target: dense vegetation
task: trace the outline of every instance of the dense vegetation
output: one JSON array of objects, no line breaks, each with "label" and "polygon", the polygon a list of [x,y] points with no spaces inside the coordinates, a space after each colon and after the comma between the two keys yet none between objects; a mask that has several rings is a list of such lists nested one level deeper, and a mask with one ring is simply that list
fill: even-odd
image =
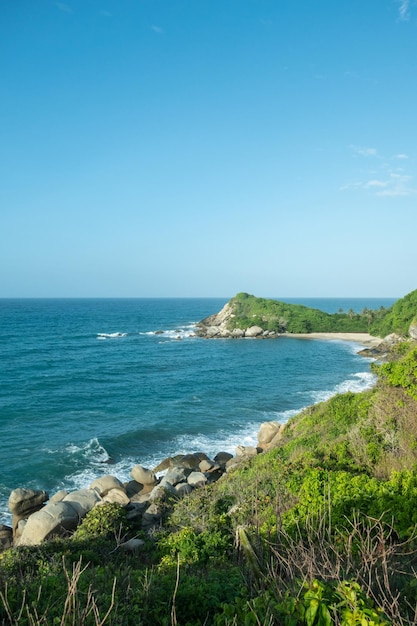
[{"label": "dense vegetation", "polygon": [[272,330],[276,332],[300,333],[323,332],[369,332],[372,324],[384,317],[386,310],[382,308],[378,312],[365,309],[360,313],[350,310],[346,312],[341,311],[331,314],[301,305],[297,305],[269,299],[255,297],[246,293],[238,293],[230,302],[233,308],[234,317],[230,319],[228,326],[230,330],[234,328],[247,328],[254,325],[258,325],[265,330]]},{"label": "dense vegetation", "polygon": [[258,325],[265,330],[271,330],[281,333],[344,332],[368,332],[376,336],[384,337],[392,333],[404,336],[408,335],[410,324],[414,323],[417,328],[417,289],[396,302],[393,306],[387,309],[383,307],[377,310],[365,308],[360,312],[355,312],[351,309],[345,312],[341,310],[337,313],[331,314],[316,309],[269,299],[255,297],[246,293],[240,293],[230,300],[234,314],[228,323],[229,329],[240,328],[244,329],[254,325]]},{"label": "dense vegetation", "polygon": [[382,315],[373,317],[370,327],[372,334],[379,336],[385,336],[392,333],[396,333],[400,335],[407,336],[410,325],[413,321],[417,324],[417,290],[414,290],[402,298],[395,302],[393,306],[385,310]]},{"label": "dense vegetation", "polygon": [[[389,625],[401,626],[417,624],[417,345],[409,341],[396,347],[395,360],[373,367],[379,378],[374,389],[360,394],[346,393],[307,409],[289,422],[278,447],[247,461],[215,483],[175,502],[167,503],[164,524],[149,535],[129,521],[125,510],[114,503],[93,509],[72,537],[47,543],[37,548],[16,548],[0,554],[0,623],[15,625],[143,625],[220,626],[245,625],[324,626]],[[140,537],[146,542],[136,554],[123,552],[122,541],[134,537]]]}]

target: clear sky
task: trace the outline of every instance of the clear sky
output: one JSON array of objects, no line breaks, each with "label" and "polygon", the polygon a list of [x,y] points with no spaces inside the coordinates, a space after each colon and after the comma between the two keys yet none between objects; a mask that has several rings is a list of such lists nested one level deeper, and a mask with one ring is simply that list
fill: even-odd
[{"label": "clear sky", "polygon": [[101,0],[0,0],[0,297],[63,297],[232,296],[241,290],[260,296],[385,296],[400,297],[417,288],[417,4],[415,0]]}]

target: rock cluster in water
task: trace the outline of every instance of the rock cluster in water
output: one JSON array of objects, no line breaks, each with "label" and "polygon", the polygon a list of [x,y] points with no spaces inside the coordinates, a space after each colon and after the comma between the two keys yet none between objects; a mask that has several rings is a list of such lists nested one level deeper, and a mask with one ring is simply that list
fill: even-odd
[{"label": "rock cluster in water", "polygon": [[[258,434],[258,446],[237,446],[235,456],[227,452],[220,452],[212,459],[202,452],[175,456],[164,459],[154,470],[135,464],[130,473],[132,480],[123,484],[117,477],[110,475],[99,477],[86,488],[71,492],[61,490],[50,497],[46,491],[19,488],[12,491],[9,498],[9,508],[12,514],[12,527],[0,524],[0,551],[16,546],[37,545],[53,537],[70,535],[90,510],[107,502],[114,503],[126,508],[128,519],[140,522],[143,530],[148,531],[161,524],[162,512],[166,506],[167,500],[180,498],[217,480],[226,473],[237,467],[244,461],[275,446],[281,438],[285,426],[274,421],[263,423]],[[132,540],[124,545],[126,550],[134,549],[139,540]]]},{"label": "rock cluster in water", "polygon": [[235,317],[232,305],[228,302],[219,312],[204,319],[197,324],[196,335],[201,337],[210,338],[245,338],[261,338],[278,336],[276,332],[272,330],[265,330],[259,326],[255,325],[245,328],[236,328],[229,330],[228,325],[231,319]]}]

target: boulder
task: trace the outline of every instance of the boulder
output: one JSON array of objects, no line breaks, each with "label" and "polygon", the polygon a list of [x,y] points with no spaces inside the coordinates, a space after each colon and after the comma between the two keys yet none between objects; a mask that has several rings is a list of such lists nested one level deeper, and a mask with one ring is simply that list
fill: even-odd
[{"label": "boulder", "polygon": [[168,469],[172,467],[173,465],[172,459],[173,458],[169,457],[165,459],[154,468],[153,470],[155,474],[159,473]]},{"label": "boulder", "polygon": [[396,346],[395,345],[400,342],[404,340],[402,336],[395,333],[392,333],[384,337],[382,344],[384,348]]},{"label": "boulder", "polygon": [[245,330],[245,337],[251,338],[256,337],[262,335],[264,331],[261,327],[255,325],[255,326],[250,327]]},{"label": "boulder", "polygon": [[225,471],[228,473],[238,467],[247,457],[243,456],[237,456],[232,458],[228,460],[225,466]]},{"label": "boulder", "polygon": [[167,500],[170,494],[176,496],[178,495],[174,487],[167,481],[164,485],[160,484],[156,485],[152,491],[149,496],[149,502],[161,501],[160,502]]},{"label": "boulder", "polygon": [[63,500],[70,492],[69,492],[65,490],[61,490],[57,492],[50,498],[49,502],[58,502]]},{"label": "boulder", "polygon": [[9,497],[9,508],[13,515],[22,516],[28,515],[33,512],[40,509],[43,506],[44,502],[48,500],[49,496],[47,492],[42,490],[36,490],[21,488],[19,488],[12,491]]},{"label": "boulder", "polygon": [[180,483],[175,486],[175,489],[177,494],[180,498],[185,496],[191,493],[193,490],[192,486],[187,483]]},{"label": "boulder", "polygon": [[168,470],[168,471],[165,475],[161,480],[160,485],[163,486],[167,483],[169,483],[173,486],[179,483],[186,481],[188,475],[190,471],[184,468],[176,467]]},{"label": "boulder", "polygon": [[257,455],[258,454],[258,450],[256,447],[252,446],[243,446],[241,445],[236,447],[236,456],[247,457],[252,457]]},{"label": "boulder", "polygon": [[205,334],[207,338],[212,338],[218,336],[220,332],[220,328],[216,326],[208,326],[205,330]]},{"label": "boulder", "polygon": [[183,455],[180,463],[180,467],[187,469],[191,469],[192,470],[198,468],[199,464],[202,459],[200,458],[198,454],[185,454],[187,455]]},{"label": "boulder", "polygon": [[19,540],[18,545],[39,545],[45,540],[55,536],[65,535],[67,531],[73,530],[77,527],[79,520],[79,515],[77,511],[70,502],[62,502],[48,503],[46,506],[34,513],[29,517]]},{"label": "boulder", "polygon": [[245,333],[245,331],[239,328],[236,328],[231,331],[230,336],[234,338],[240,338],[244,337]]},{"label": "boulder", "polygon": [[115,477],[111,475],[106,475],[97,479],[91,483],[89,488],[97,491],[101,497],[106,496],[109,491],[113,489],[118,489],[124,492],[124,487],[120,480]]},{"label": "boulder", "polygon": [[281,424],[279,429],[278,431],[269,443],[264,446],[263,447],[264,451],[269,450],[277,446],[278,442],[281,441],[284,435],[284,432],[286,428],[286,424]]},{"label": "boulder", "polygon": [[258,435],[258,445],[262,448],[271,441],[280,429],[281,425],[275,421],[271,421],[262,423]]},{"label": "boulder", "polygon": [[153,485],[157,482],[156,480],[155,471],[151,470],[140,465],[135,465],[132,469],[130,473],[131,477],[136,481],[144,485]]},{"label": "boulder", "polygon": [[141,492],[140,493],[135,495],[130,498],[130,503],[135,505],[138,504],[147,503],[149,502],[152,491],[149,491],[145,493]]},{"label": "boulder", "polygon": [[126,493],[124,489],[114,488],[109,490],[103,498],[103,503],[105,502],[114,503],[118,504],[123,507],[127,506],[130,502],[130,500]]},{"label": "boulder", "polygon": [[142,517],[142,528],[145,530],[149,530],[155,526],[159,525],[162,515],[160,507],[156,503],[152,503],[145,511]]},{"label": "boulder", "polygon": [[206,454],[203,452],[194,452],[196,453],[192,453],[199,459],[199,461],[207,460],[205,461],[210,461],[210,459],[207,454]]},{"label": "boulder", "polygon": [[192,487],[200,487],[204,486],[207,482],[207,477],[201,472],[194,471],[188,476],[187,481],[187,483]]},{"label": "boulder", "polygon": [[13,543],[13,532],[12,528],[6,525],[0,524],[0,552],[4,551],[12,547]]},{"label": "boulder", "polygon": [[132,480],[127,483],[124,484],[124,488],[127,496],[131,498],[142,492],[143,488],[144,490],[144,485],[141,484],[134,480]]},{"label": "boulder", "polygon": [[225,470],[221,469],[218,465],[215,465],[210,471],[204,472],[204,473],[207,478],[208,483],[210,484],[217,481],[223,474]]},{"label": "boulder", "polygon": [[18,545],[19,541],[27,522],[27,519],[21,519],[17,522],[16,526],[13,526],[13,528],[14,538],[13,536],[15,546],[16,545]]},{"label": "boulder", "polygon": [[205,473],[205,472],[209,472],[213,470],[213,468],[220,468],[220,466],[212,461],[208,460],[201,460],[199,464],[199,471]]},{"label": "boulder", "polygon": [[225,468],[226,464],[229,460],[233,458],[233,455],[227,452],[222,451],[218,453],[217,453],[214,459],[215,462],[221,466],[219,467]]},{"label": "boulder", "polygon": [[77,513],[79,518],[79,519],[83,518],[92,508],[102,500],[100,496],[97,491],[90,489],[82,489],[70,493],[62,499],[62,503],[69,503]]}]

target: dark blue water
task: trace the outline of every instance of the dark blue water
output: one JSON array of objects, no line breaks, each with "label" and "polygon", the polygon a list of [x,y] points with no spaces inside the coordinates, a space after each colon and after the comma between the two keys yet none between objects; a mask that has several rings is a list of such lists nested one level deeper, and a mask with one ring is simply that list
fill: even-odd
[{"label": "dark blue water", "polygon": [[[358,345],[348,342],[283,338],[267,340],[207,340],[193,337],[193,323],[221,309],[226,299],[73,299],[69,300],[0,300],[0,520],[8,520],[7,501],[10,491],[20,486],[46,489],[52,493],[58,489],[83,487],[100,474],[112,473],[127,481],[131,467],[137,463],[153,466],[166,456],[201,450],[211,455],[222,449],[233,453],[237,444],[254,444],[261,422],[269,420],[284,421],[307,405],[329,397],[339,391],[364,389],[372,384],[369,361],[357,355]],[[329,300],[287,300],[330,311],[386,307],[393,303],[394,299]]]}]

